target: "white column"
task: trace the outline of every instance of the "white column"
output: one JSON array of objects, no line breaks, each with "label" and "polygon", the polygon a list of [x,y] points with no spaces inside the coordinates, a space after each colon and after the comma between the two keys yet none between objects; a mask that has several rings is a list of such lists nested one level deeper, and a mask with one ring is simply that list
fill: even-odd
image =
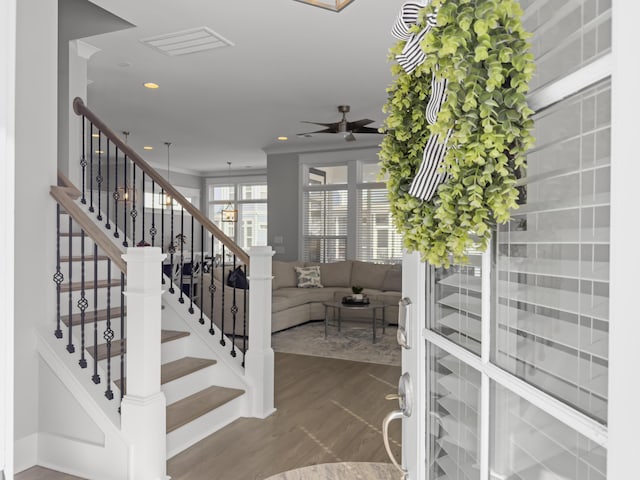
[{"label": "white column", "polygon": [[127,342],[126,393],[121,406],[121,419],[122,433],[131,441],[130,477],[139,480],[153,480],[166,479],[166,399],[160,388],[161,350],[161,279],[159,275],[160,265],[165,256],[157,246],[143,248],[129,248],[123,257],[127,264]]},{"label": "white column", "polygon": [[69,83],[68,94],[66,109],[68,113],[68,160],[69,164],[68,173],[68,178],[73,182],[76,187],[81,188],[81,170],[80,161],[82,153],[82,118],[75,114],[73,110],[73,98],[80,97],[88,106],[87,89],[88,82],[87,69],[88,60],[96,53],[101,50],[85,42],[78,40],[74,40],[69,43]]},{"label": "white column", "polygon": [[245,373],[254,389],[251,395],[251,406],[252,416],[259,418],[265,418],[275,412],[274,403],[274,353],[271,346],[272,258],[274,252],[270,246],[259,246],[250,248],[250,263],[249,316],[248,325],[249,345],[245,361]]},{"label": "white column", "polygon": [[[0,209],[0,252],[14,252],[14,225],[15,215],[14,211],[15,179],[14,125],[15,111],[15,60],[16,8],[15,0],[3,0],[0,4],[0,189],[1,193]],[[13,452],[14,418],[13,405],[14,389],[13,385],[14,375],[14,254],[0,255],[0,321],[0,395],[0,478],[13,478]]]},{"label": "white column", "polygon": [[640,410],[637,405],[640,394],[640,384],[638,380],[640,325],[638,310],[638,285],[637,274],[640,269],[640,257],[637,252],[639,229],[637,224],[638,207],[634,197],[638,189],[638,179],[640,175],[640,159],[637,151],[638,135],[634,120],[640,107],[640,95],[637,84],[640,68],[634,48],[638,34],[637,19],[640,14],[640,3],[623,0],[614,0],[612,6],[613,17],[612,32],[612,52],[614,59],[612,79],[612,138],[611,171],[610,307],[609,390],[608,421],[609,429],[607,471],[607,480],[628,480],[636,475],[638,463],[637,435],[640,430]]}]

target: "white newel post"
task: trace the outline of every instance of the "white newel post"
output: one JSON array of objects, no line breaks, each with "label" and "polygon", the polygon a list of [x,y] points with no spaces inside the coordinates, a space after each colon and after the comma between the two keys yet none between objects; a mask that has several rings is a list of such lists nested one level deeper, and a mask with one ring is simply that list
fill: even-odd
[{"label": "white newel post", "polygon": [[131,441],[132,447],[129,461],[130,477],[139,480],[158,480],[167,478],[166,473],[166,399],[160,388],[161,360],[161,278],[159,274],[161,262],[166,257],[157,246],[143,248],[129,248],[123,257],[127,264],[127,327],[126,394],[122,402],[121,413],[122,433]]},{"label": "white newel post", "polygon": [[249,278],[250,282],[249,295],[249,322],[248,326],[249,344],[245,362],[245,372],[254,389],[251,399],[252,416],[259,418],[265,418],[274,412],[274,353],[271,346],[272,260],[274,252],[270,246],[258,246],[250,248],[250,265]]}]

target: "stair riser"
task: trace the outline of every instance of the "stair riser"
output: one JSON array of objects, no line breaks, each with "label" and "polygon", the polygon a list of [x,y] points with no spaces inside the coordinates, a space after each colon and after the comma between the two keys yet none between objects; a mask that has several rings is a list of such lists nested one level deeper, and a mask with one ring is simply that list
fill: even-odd
[{"label": "stair riser", "polygon": [[[69,251],[69,243],[71,243],[72,253],[75,256],[79,256],[81,252],[82,244],[82,237],[76,236],[71,237],[65,236],[60,236],[60,243],[61,255],[67,256]],[[84,246],[85,250],[85,254],[87,257],[93,254],[94,246],[94,241],[89,237],[85,235]],[[100,250],[99,252],[101,255],[102,253]]]},{"label": "stair riser", "polygon": [[[61,270],[65,277],[66,282],[68,279],[69,264],[71,264],[72,270],[72,276],[73,282],[78,282],[81,280],[82,266],[81,262],[61,262]],[[86,254],[86,260],[84,265],[85,269],[85,281],[93,281],[94,278],[95,266],[92,256],[87,253]],[[97,263],[98,280],[107,279],[107,260],[99,260]],[[112,262],[111,275],[111,279],[119,279],[121,272]],[[63,251],[62,256],[68,256],[68,252]],[[79,251],[74,252],[74,256],[80,255]]]},{"label": "stair riser", "polygon": [[[94,345],[94,323],[85,323],[85,346]],[[107,328],[107,320],[97,322],[98,344],[105,344],[104,333]],[[121,338],[120,333],[120,316],[111,319],[111,329],[114,333],[114,340],[118,340]],[[74,340],[76,343],[76,347],[79,347],[81,339],[81,321],[74,321],[72,331],[73,329]],[[68,331],[68,326],[62,324],[61,328],[65,337]],[[125,330],[126,328],[126,316],[125,318]],[[89,319],[90,315],[88,314],[86,318]]]},{"label": "stair riser", "polygon": [[[97,305],[94,300],[94,290],[85,290],[85,297],[89,305],[86,311],[88,313],[92,313],[96,304],[98,310],[107,309],[107,298],[108,296],[106,288],[99,288],[97,291]],[[81,291],[71,291],[71,296],[72,312],[68,312],[69,292],[61,292],[61,314],[64,315],[71,313],[75,314],[81,312],[77,305],[79,300],[82,298]],[[120,286],[111,286],[111,294],[110,307],[119,307],[121,302],[120,293]]]},{"label": "stair riser", "polygon": [[171,458],[182,451],[206,437],[219,430],[241,416],[247,416],[248,400],[247,393],[236,398],[216,409],[177,429],[167,435],[167,458]]},{"label": "stair riser", "polygon": [[215,380],[216,364],[215,365],[202,369],[163,385],[161,390],[164,392],[168,405],[194,394],[216,383]]},{"label": "stair riser", "polygon": [[184,337],[179,339],[168,342],[162,344],[161,353],[161,362],[162,364],[177,360],[193,354],[189,347],[190,343],[190,337]]}]

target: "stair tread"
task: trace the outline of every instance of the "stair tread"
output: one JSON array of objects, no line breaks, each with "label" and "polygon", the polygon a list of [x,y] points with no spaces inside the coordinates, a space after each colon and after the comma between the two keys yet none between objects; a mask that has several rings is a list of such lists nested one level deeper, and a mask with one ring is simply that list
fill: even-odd
[{"label": "stair tread", "polygon": [[[94,259],[92,254],[87,254],[84,258],[85,262],[92,262]],[[72,262],[78,262],[83,260],[82,256],[72,256],[71,259]],[[98,255],[97,260],[101,261],[104,260],[108,260],[109,258],[108,256],[104,255]],[[60,259],[61,264],[62,262],[66,263],[70,261],[68,256],[62,256]]]},{"label": "stair tread", "polygon": [[[97,288],[105,288],[109,286],[113,287],[121,285],[121,279],[113,279],[109,280],[105,279],[97,281]],[[74,282],[70,284],[66,283],[61,285],[61,292],[78,291],[82,290],[82,282]],[[95,285],[96,285],[94,281],[85,281],[84,286],[85,290],[93,290]]]},{"label": "stair tread", "polygon": [[[85,324],[93,323],[94,320],[101,321],[107,319],[108,309],[97,310],[95,317],[93,310],[87,310],[85,313]],[[121,311],[121,307],[114,307],[110,309],[111,313],[111,318],[112,320],[120,317]],[[76,313],[71,316],[74,325],[79,325],[81,321],[81,313]],[[64,324],[68,326],[69,322],[69,315],[61,316],[61,320]],[[124,312],[126,315],[126,306]]]},{"label": "stair tread", "polygon": [[242,390],[215,386],[212,386],[205,389],[168,406],[166,410],[166,431],[169,433],[181,427],[238,397],[246,393]]},{"label": "stair tread", "polygon": [[[161,343],[165,343],[185,337],[190,335],[190,333],[182,331],[162,330],[161,335]],[[113,340],[111,343],[111,357],[118,356],[120,355],[121,344],[121,340]],[[100,361],[106,359],[108,355],[107,352],[107,344],[106,343],[98,345],[97,359]],[[93,347],[88,347],[87,350],[89,354],[93,357]],[[125,340],[124,350],[126,353],[126,338]]]},{"label": "stair tread", "polygon": [[[182,377],[216,364],[217,360],[191,357],[185,357],[178,360],[161,365],[161,384],[163,385]],[[121,379],[114,381],[118,387],[121,388]]]}]

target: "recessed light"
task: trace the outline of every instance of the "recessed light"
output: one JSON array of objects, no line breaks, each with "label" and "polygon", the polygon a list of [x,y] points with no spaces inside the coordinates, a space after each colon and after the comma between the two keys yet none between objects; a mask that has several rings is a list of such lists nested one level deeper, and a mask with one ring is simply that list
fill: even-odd
[{"label": "recessed light", "polygon": [[288,137],[284,136],[280,136],[276,138],[280,141],[287,141],[288,139]]},{"label": "recessed light", "polygon": [[155,83],[151,82],[146,82],[148,83],[144,83],[144,87],[148,88],[149,89],[158,89],[159,87],[159,85]]},{"label": "recessed light", "polygon": [[153,147],[151,146],[144,146],[143,149],[146,150],[153,150]]},{"label": "recessed light", "polygon": [[95,153],[98,154],[102,154],[105,152],[102,150],[95,150]]},{"label": "recessed light", "polygon": [[99,138],[100,136],[100,134],[98,133],[93,133],[92,136],[94,138]]}]

